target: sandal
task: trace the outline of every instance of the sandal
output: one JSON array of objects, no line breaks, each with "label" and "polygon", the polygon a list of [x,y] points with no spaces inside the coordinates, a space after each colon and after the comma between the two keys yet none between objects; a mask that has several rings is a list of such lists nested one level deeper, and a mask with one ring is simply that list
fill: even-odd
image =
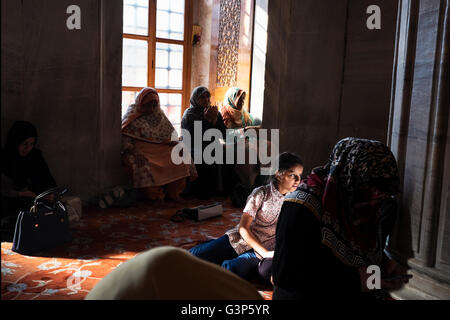
[{"label": "sandal", "polygon": [[125,190],[121,186],[117,186],[111,190],[113,191],[111,192],[115,199],[117,201],[121,199],[125,193]]},{"label": "sandal", "polygon": [[99,201],[99,207],[103,209],[109,208],[109,207],[113,205],[115,201],[114,200],[112,196],[108,193],[104,193],[106,194],[102,194]]}]

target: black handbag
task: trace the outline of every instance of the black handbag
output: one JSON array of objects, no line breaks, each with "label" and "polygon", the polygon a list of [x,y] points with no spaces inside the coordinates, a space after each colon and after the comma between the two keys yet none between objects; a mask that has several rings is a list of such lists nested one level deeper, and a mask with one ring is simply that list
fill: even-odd
[{"label": "black handbag", "polygon": [[[46,250],[67,242],[71,241],[71,237],[67,209],[61,201],[61,196],[68,191],[66,187],[57,187],[46,191],[38,195],[34,200],[34,204],[29,211],[21,211],[16,221],[12,250],[13,251],[21,254],[30,255],[34,253]],[[46,197],[53,194],[54,198],[50,200]]]}]

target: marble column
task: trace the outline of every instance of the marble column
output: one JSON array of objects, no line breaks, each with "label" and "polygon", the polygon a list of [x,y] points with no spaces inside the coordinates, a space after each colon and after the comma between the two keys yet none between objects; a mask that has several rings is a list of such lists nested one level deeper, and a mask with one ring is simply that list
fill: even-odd
[{"label": "marble column", "polygon": [[394,297],[402,299],[450,299],[450,202],[449,192],[450,170],[450,149],[449,126],[450,86],[448,70],[449,62],[449,0],[405,0],[400,3],[397,36],[396,59],[388,142],[398,161],[402,179],[402,191],[399,216],[397,227],[392,239],[392,247],[395,257],[409,266],[414,277],[406,287],[393,293]]},{"label": "marble column", "polygon": [[211,35],[212,13],[213,0],[197,0],[193,2],[193,16],[193,24],[202,27],[202,32],[201,39],[199,43],[193,46],[192,55],[192,64],[191,87],[192,89],[198,86],[204,86],[209,87],[210,63],[209,65],[211,50]]}]

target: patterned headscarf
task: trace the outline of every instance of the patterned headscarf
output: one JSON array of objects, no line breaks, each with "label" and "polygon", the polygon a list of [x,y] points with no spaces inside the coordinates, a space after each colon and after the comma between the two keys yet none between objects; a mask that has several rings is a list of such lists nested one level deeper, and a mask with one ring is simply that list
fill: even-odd
[{"label": "patterned headscarf", "polygon": [[[389,208],[393,201],[392,197],[399,193],[399,178],[396,160],[388,147],[377,141],[354,138],[345,138],[336,144],[326,165],[313,169],[312,173],[301,183],[295,195],[287,197],[286,201],[301,203],[311,209],[322,225],[322,242],[332,250],[336,256],[348,265],[358,267],[381,263],[384,244],[382,235],[381,224],[392,212]],[[388,194],[391,198],[381,201],[377,201],[378,193],[367,187],[374,187],[381,192]],[[367,193],[363,198],[368,201],[363,209],[359,209],[354,205],[361,202],[360,196],[367,189]]]},{"label": "patterned headscarf", "polygon": [[158,104],[157,108],[150,114],[147,114],[142,111],[141,106],[153,100],[159,99],[159,96],[156,90],[152,88],[143,88],[137,97],[134,104],[130,105],[122,120],[122,133],[133,138],[155,142],[161,142],[170,140],[175,129]]},{"label": "patterned headscarf", "polygon": [[231,87],[227,92],[224,99],[223,104],[220,109],[222,116],[227,127],[233,129],[237,128],[241,128],[253,125],[253,117],[243,108],[240,110],[237,109],[237,104],[240,98],[246,92],[242,89],[235,87]]}]

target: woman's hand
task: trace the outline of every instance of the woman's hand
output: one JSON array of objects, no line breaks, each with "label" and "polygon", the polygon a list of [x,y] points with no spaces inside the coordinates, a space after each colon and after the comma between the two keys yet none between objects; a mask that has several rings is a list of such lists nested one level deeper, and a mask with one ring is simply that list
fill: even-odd
[{"label": "woman's hand", "polygon": [[244,128],[244,131],[246,131],[250,129],[258,130],[262,128],[261,127],[260,125],[256,126],[248,126]]},{"label": "woman's hand", "polygon": [[264,258],[273,258],[274,254],[274,251],[269,251],[265,250],[265,251],[260,253],[263,259]]},{"label": "woman's hand", "polygon": [[205,108],[204,113],[205,118],[209,123],[214,124],[217,122],[218,114],[219,112],[217,106],[212,106]]},{"label": "woman's hand", "polygon": [[[383,269],[384,271],[384,278],[406,275],[407,273],[407,268],[400,264],[394,260],[389,260],[384,263]],[[381,279],[381,288],[389,290],[395,290],[401,288],[405,284],[409,282],[409,279],[405,278],[406,279],[385,280]]]},{"label": "woman's hand", "polygon": [[403,266],[396,261],[392,259],[389,259],[384,263],[383,268],[387,275],[392,276],[390,275],[397,274],[406,274],[407,270],[407,268]]},{"label": "woman's hand", "polygon": [[169,140],[166,142],[165,142],[166,144],[171,146],[175,146],[179,143],[178,139],[177,141]]},{"label": "woman's hand", "polygon": [[254,218],[247,213],[244,212],[241,218],[239,225],[239,232],[241,236],[245,241],[249,245],[253,248],[255,252],[256,252],[264,258],[272,258],[274,253],[273,251],[269,251],[265,248],[260,243],[253,234],[250,229],[251,224]]},{"label": "woman's hand", "polygon": [[20,192],[19,193],[19,197],[35,198],[37,196],[34,192],[30,191],[22,191]]}]

